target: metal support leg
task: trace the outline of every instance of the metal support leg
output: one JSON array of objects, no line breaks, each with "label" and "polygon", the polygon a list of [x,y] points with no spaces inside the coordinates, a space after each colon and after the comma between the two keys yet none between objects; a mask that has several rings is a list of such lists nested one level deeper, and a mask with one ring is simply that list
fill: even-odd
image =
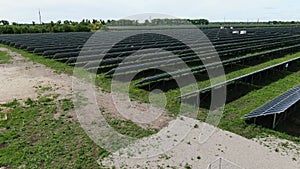
[{"label": "metal support leg", "polygon": [[200,92],[196,97],[196,99],[195,108],[199,108],[200,106]]},{"label": "metal support leg", "polygon": [[274,114],[273,124],[272,128],[275,129],[276,125],[276,118],[277,114]]},{"label": "metal support leg", "polygon": [[288,111],[287,110],[284,114],[284,120],[288,119],[287,118]]}]

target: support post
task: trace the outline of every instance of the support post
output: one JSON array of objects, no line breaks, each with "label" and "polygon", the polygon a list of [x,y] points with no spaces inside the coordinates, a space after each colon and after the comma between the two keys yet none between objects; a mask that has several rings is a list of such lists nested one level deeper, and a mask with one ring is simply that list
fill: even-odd
[{"label": "support post", "polygon": [[199,108],[200,106],[200,94],[199,92],[196,96],[196,100],[195,105],[194,103],[195,108]]},{"label": "support post", "polygon": [[272,128],[275,129],[276,125],[276,118],[277,114],[274,114],[273,124]]},{"label": "support post", "polygon": [[286,120],[287,119],[287,115],[288,111],[287,110],[284,114],[284,120]]}]

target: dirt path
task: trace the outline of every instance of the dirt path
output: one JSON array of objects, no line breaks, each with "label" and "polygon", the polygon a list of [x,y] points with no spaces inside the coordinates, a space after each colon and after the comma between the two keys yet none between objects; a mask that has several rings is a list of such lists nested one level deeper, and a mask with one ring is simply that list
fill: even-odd
[{"label": "dirt path", "polygon": [[[198,141],[201,130],[206,124],[195,121],[192,119],[185,119],[183,125],[198,124],[199,128],[192,130],[184,139],[184,140],[173,149],[163,154],[165,155],[156,156],[149,158],[135,158],[144,154],[144,152],[140,152],[141,147],[149,152],[161,147],[148,147],[139,143],[134,144],[127,148],[119,151],[101,162],[107,166],[114,166],[118,168],[138,168],[142,166],[141,168],[186,168],[189,166],[194,169],[205,169],[212,163],[217,160],[216,163],[212,169],[219,169],[219,164],[218,159],[221,158],[225,159],[221,164],[223,169],[243,169],[241,168],[250,169],[299,169],[300,167],[299,156],[294,149],[286,149],[280,148],[279,151],[275,151],[275,147],[277,147],[279,143],[287,141],[278,139],[267,140],[269,147],[265,146],[266,143],[257,142],[242,137],[233,133],[232,133],[218,129],[216,129],[214,133],[206,142],[202,144]],[[151,140],[144,139],[145,142],[151,145]],[[175,137],[170,133],[172,141]]]},{"label": "dirt path", "polygon": [[33,63],[28,61],[23,57],[19,54],[11,51],[5,48],[0,48],[1,51],[6,51],[12,58],[12,63],[0,65],[0,83],[0,102],[8,102],[14,99],[25,99],[29,98],[33,99],[37,98],[40,91],[42,90],[46,91],[47,90],[53,94],[60,94],[62,98],[71,94],[71,85],[72,79],[68,76],[63,74],[59,75],[55,73],[52,69],[47,68],[43,65]]}]

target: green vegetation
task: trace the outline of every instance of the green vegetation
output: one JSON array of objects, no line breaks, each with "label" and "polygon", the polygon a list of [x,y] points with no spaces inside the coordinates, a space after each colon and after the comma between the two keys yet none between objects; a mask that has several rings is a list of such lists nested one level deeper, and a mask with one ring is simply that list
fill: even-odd
[{"label": "green vegetation", "polygon": [[[300,138],[291,136],[287,134],[279,132],[269,129],[254,125],[250,125],[245,122],[241,117],[246,114],[252,111],[266,103],[270,100],[274,98],[293,87],[299,84],[300,78],[299,74],[295,73],[291,74],[287,73],[282,73],[286,76],[260,89],[252,91],[245,96],[226,105],[222,120],[219,126],[221,128],[238,134],[248,138],[252,138],[260,136],[270,135],[274,135],[282,138],[291,140],[300,143]],[[273,76],[278,76],[277,74]]]},{"label": "green vegetation", "polygon": [[10,63],[11,57],[12,56],[10,56],[6,53],[8,52],[0,51],[0,64],[5,64]]},{"label": "green vegetation", "polygon": [[16,168],[20,167],[29,168],[95,168],[99,167],[96,161],[100,156],[107,156],[108,152],[97,146],[93,142],[86,134],[78,122],[74,121],[75,118],[67,111],[71,108],[66,107],[66,102],[69,106],[70,101],[69,99],[57,100],[55,96],[47,96],[34,100],[29,99],[23,102],[15,101],[1,105],[0,115],[6,113],[7,119],[0,122],[0,166],[5,166],[11,168]]},{"label": "green vegetation", "polygon": [[53,32],[51,33],[66,32],[87,32],[99,30],[106,23],[102,20],[97,20],[93,19],[92,21],[85,19],[84,19],[80,22],[75,22],[67,20],[63,22],[59,20],[56,23],[52,21],[49,23],[36,24],[34,21],[32,24],[23,24],[13,23],[10,25],[8,21],[2,21],[2,25],[0,25],[0,34],[12,34],[33,33],[46,33]]},{"label": "green vegetation", "polygon": [[0,47],[4,47],[9,49],[15,52],[19,53],[23,56],[36,63],[44,64],[46,66],[55,70],[57,74],[58,73],[64,73],[70,75],[72,75],[73,71],[73,67],[71,67],[67,65],[60,62],[55,61],[50,59],[47,59],[43,57],[38,56],[34,54],[27,52],[23,50],[18,49],[10,47],[6,45],[0,44]]},{"label": "green vegetation", "polygon": [[[73,111],[74,105],[70,99],[65,99],[57,100],[58,95],[51,95],[41,96],[46,92],[53,90],[51,86],[36,86],[36,90],[40,96],[35,100],[28,99],[23,102],[15,100],[6,104],[0,105],[0,119],[6,119],[3,117],[7,116],[6,120],[1,121],[0,126],[0,154],[5,154],[4,156],[0,155],[0,166],[6,166],[14,168],[22,167],[31,168],[42,168],[46,166],[50,168],[98,168],[99,164],[95,161],[110,154],[98,146],[89,138],[81,127],[79,122],[75,121],[75,114],[69,114]],[[125,135],[136,138],[140,138],[154,134],[158,130],[150,129],[144,129],[140,127],[133,122],[121,119],[117,119],[108,115],[109,111],[106,117],[109,124],[119,132]],[[72,76],[73,68],[61,63],[32,54],[24,51],[9,47],[5,45],[0,45],[21,54],[25,57],[34,62],[44,64],[59,73],[66,73]]]},{"label": "green vegetation", "polygon": [[206,19],[171,19],[165,18],[167,19],[159,19],[145,20],[145,22],[140,24],[138,20],[120,19],[122,20],[108,20],[107,23],[108,26],[149,26],[168,25],[186,25],[190,24],[199,25],[208,25],[209,23],[210,22]]},{"label": "green vegetation", "polygon": [[[0,154],[5,154],[5,156],[0,156],[0,166],[5,166],[9,165],[14,168],[24,165],[29,168],[40,168],[44,166],[57,168],[97,168],[96,160],[100,157],[105,157],[109,153],[95,145],[88,137],[81,128],[78,122],[74,121],[68,113],[74,106],[69,99],[56,100],[56,97],[42,97],[37,100],[27,100],[24,105],[17,101],[12,102],[1,106],[0,112],[4,111],[8,108],[12,110],[7,114],[7,120],[0,122]],[[259,87],[240,98],[227,104],[221,121],[219,127],[222,129],[236,133],[247,138],[261,137],[271,135],[290,140],[300,144],[300,138],[289,135],[285,133],[246,123],[241,117],[267,102],[282,93],[298,84],[300,80],[299,71],[295,73],[283,72],[276,73]],[[131,121],[107,117],[109,124],[121,133],[137,138],[148,136],[158,131],[155,130],[146,130],[139,127]],[[55,70],[59,73],[66,73],[72,76],[73,68],[64,64],[4,45],[0,45],[21,54],[34,62],[43,64]],[[254,66],[248,67],[244,67],[226,74],[227,79],[231,79],[293,58],[299,57],[300,53],[298,53],[271,60],[267,60]],[[166,96],[168,100],[167,108],[174,116],[178,113],[180,101],[174,97],[180,95],[180,91],[178,89],[166,91]],[[130,97],[135,100],[148,103],[148,92],[144,90],[134,87],[135,80],[130,87]],[[96,79],[96,84],[100,86],[104,91],[109,92],[111,79],[105,78],[103,74],[99,74]],[[198,115],[198,120],[205,120],[208,111],[202,108]],[[199,87],[205,87],[211,85],[207,79],[198,83]],[[59,109],[62,111],[58,119],[53,117]],[[45,91],[52,90],[46,87],[39,90]],[[199,128],[196,124],[194,127]],[[1,120],[3,118],[1,113]]]},{"label": "green vegetation", "polygon": [[125,19],[117,20],[106,20],[108,21],[94,19],[90,20],[84,19],[80,22],[73,21],[67,20],[63,21],[59,20],[55,22],[36,24],[33,20],[32,24],[25,24],[13,22],[11,23],[5,20],[0,20],[0,34],[12,34],[35,33],[47,33],[70,32],[93,32],[102,29],[104,30],[113,29],[124,28],[128,28],[135,27],[135,29],[139,29],[135,26],[141,27],[146,26],[155,26],[159,28],[163,28],[169,26],[184,26],[192,24],[198,26],[202,28],[219,28],[220,26],[231,27],[240,27],[238,28],[247,27],[264,27],[297,26],[300,24],[298,21],[291,21],[287,22],[281,21],[257,22],[216,22],[212,23],[205,19],[168,19],[169,18],[163,19],[156,18],[151,20],[145,20],[144,22],[140,22],[136,20]]},{"label": "green vegetation", "polygon": [[[245,137],[250,138],[264,136],[267,134],[271,134],[283,138],[295,141],[300,143],[299,137],[293,137],[287,134],[264,128],[259,126],[247,124],[241,117],[267,102],[282,93],[299,83],[300,79],[299,73],[293,73],[281,72],[274,75],[269,84],[258,89],[252,91],[246,95],[226,105],[224,115],[219,126],[221,128],[238,134]],[[72,73],[73,68],[64,64],[32,54],[28,52],[1,45],[19,53],[33,61],[44,64],[54,69],[58,72],[64,72],[70,74]],[[300,52],[280,58],[267,61],[251,67],[245,67],[239,70],[226,74],[227,79],[231,79],[275,64],[295,58],[300,56]],[[168,100],[166,108],[173,114],[170,115],[175,115],[179,112],[180,101],[175,97],[180,95],[180,91],[177,89],[175,90],[170,90],[165,93]],[[149,93],[146,91],[135,87],[134,84],[138,81],[132,81],[130,88],[130,96],[133,100],[137,100],[145,103],[149,103],[148,97]],[[103,74],[99,74],[96,78],[96,84],[100,86],[105,92],[110,92],[110,87],[111,79],[105,78]],[[208,111],[202,108],[197,117],[201,120],[205,120]],[[210,85],[209,79],[198,83],[199,87],[206,87]]]}]

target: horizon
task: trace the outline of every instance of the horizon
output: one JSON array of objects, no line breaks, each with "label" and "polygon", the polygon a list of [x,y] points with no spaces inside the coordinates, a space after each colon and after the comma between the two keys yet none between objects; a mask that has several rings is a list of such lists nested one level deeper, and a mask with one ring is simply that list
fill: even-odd
[{"label": "horizon", "polygon": [[98,19],[106,20],[110,19],[119,20],[135,14],[154,13],[167,14],[179,18],[199,19],[200,18],[207,19],[211,22],[239,22],[257,22],[258,19],[260,22],[277,21],[299,21],[300,15],[298,12],[300,8],[300,2],[293,0],[289,0],[282,2],[278,0],[267,0],[262,2],[258,0],[254,0],[250,2],[243,2],[236,0],[228,0],[225,4],[222,0],[200,1],[195,2],[191,0],[181,1],[175,3],[169,0],[162,1],[156,0],[151,1],[143,0],[132,0],[130,3],[118,0],[106,1],[100,1],[92,0],[87,3],[75,0],[65,0],[63,1],[55,0],[48,2],[32,0],[21,2],[14,0],[8,2],[6,1],[0,2],[0,6],[2,6],[0,13],[1,20],[7,20],[11,22],[24,23],[32,23],[32,21],[39,22],[39,18],[38,14],[41,10],[42,20],[45,23],[52,21],[65,20],[80,21],[83,19]]}]

